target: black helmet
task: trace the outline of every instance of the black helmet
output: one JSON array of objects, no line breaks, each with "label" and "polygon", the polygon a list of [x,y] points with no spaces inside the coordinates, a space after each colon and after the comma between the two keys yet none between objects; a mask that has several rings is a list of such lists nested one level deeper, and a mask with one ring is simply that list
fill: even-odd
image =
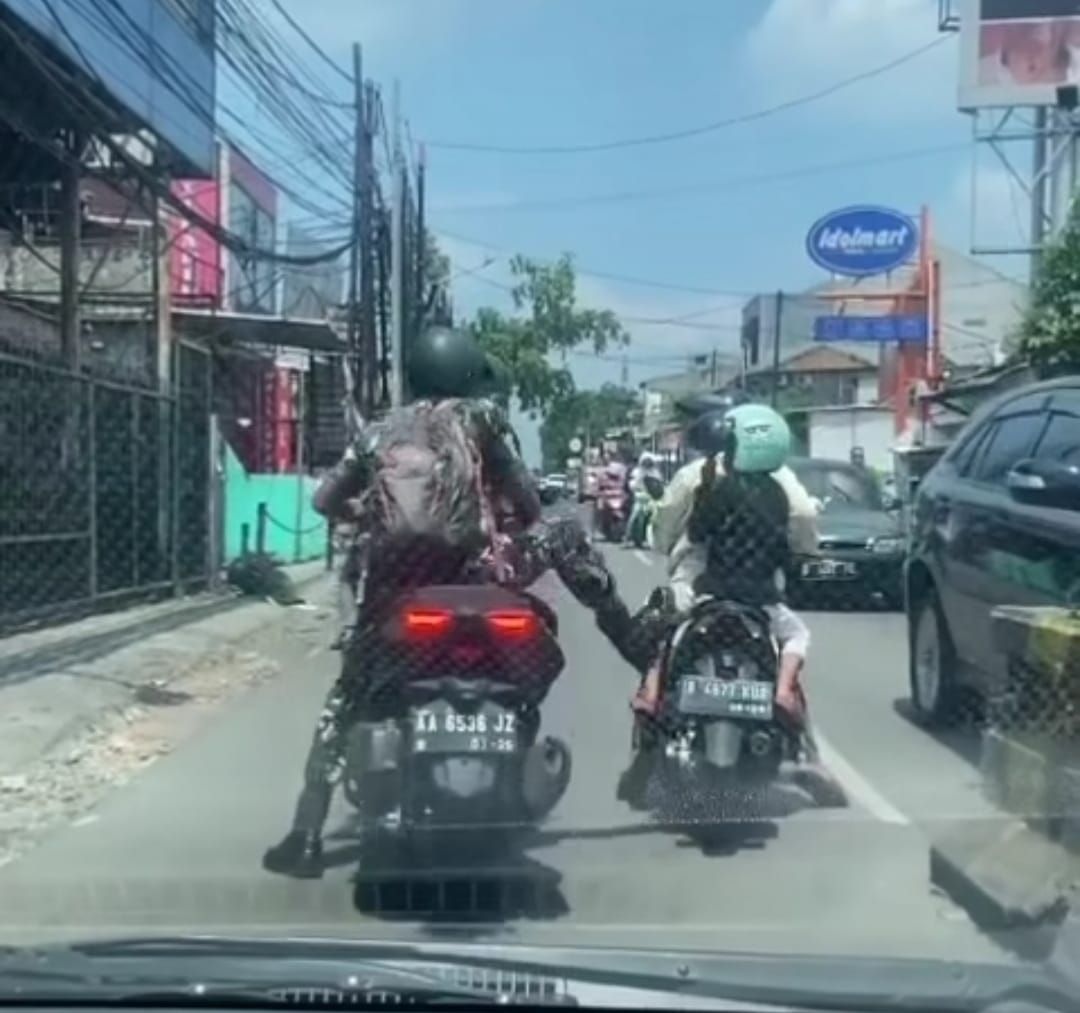
[{"label": "black helmet", "polygon": [[492,367],[470,331],[445,327],[435,327],[427,330],[408,350],[408,374],[410,393],[417,398],[447,398],[476,396],[492,384],[495,375]]},{"label": "black helmet", "polygon": [[689,424],[709,413],[726,411],[732,408],[747,402],[749,398],[741,389],[724,393],[712,392],[691,394],[678,399],[675,403],[676,410],[685,422]]},{"label": "black helmet", "polygon": [[705,455],[721,455],[729,448],[732,435],[732,429],[727,420],[728,409],[711,411],[701,415],[686,429],[686,442],[689,447]]}]

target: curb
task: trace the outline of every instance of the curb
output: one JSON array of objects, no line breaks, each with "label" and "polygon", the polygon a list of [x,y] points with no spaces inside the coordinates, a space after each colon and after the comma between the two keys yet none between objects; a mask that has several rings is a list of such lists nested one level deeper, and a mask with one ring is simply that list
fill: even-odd
[{"label": "curb", "polygon": [[942,833],[932,845],[929,854],[931,882],[963,909],[982,930],[993,931],[1033,928],[1059,924],[1068,912],[1079,868],[1076,858],[1022,821],[1003,814],[1001,818],[971,821]]}]

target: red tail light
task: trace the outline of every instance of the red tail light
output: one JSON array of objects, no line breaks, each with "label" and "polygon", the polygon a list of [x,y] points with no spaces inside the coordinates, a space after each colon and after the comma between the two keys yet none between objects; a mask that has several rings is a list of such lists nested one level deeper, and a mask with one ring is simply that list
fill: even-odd
[{"label": "red tail light", "polygon": [[403,620],[404,632],[409,636],[423,638],[437,637],[448,632],[452,626],[454,618],[453,613],[447,610],[426,608],[410,608],[404,613]]},{"label": "red tail light", "polygon": [[509,639],[526,639],[536,636],[539,630],[539,620],[533,611],[524,610],[507,610],[489,613],[486,617],[487,623],[494,634]]}]

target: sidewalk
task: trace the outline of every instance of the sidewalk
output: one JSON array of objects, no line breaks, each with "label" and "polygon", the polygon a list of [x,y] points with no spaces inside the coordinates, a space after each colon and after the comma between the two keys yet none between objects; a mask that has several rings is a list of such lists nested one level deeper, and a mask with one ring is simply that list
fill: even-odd
[{"label": "sidewalk", "polygon": [[[241,643],[250,634],[281,617],[282,606],[229,592],[222,594],[209,593],[90,618],[72,624],[28,632],[0,641],[0,779],[18,777],[20,771],[44,758],[106,714],[136,704],[169,704],[168,684],[221,651]],[[320,598],[319,579],[331,582],[323,560],[284,568],[300,592]]]}]

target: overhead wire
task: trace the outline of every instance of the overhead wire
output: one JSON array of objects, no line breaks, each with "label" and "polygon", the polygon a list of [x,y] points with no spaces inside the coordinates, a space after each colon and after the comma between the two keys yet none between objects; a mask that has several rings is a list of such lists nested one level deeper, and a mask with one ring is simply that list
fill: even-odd
[{"label": "overhead wire", "polygon": [[[184,218],[202,228],[224,246],[234,252],[287,264],[314,264],[337,258],[348,246],[322,254],[299,257],[259,248],[187,205],[173,194],[160,178],[143,165],[112,137],[99,136],[99,140],[109,151],[112,158],[123,165],[135,179]],[[58,91],[75,115],[89,118],[80,124],[88,133],[93,134],[112,116],[112,111],[75,76],[58,65],[45,60],[27,40],[12,26],[0,19],[0,29]],[[8,106],[4,111],[11,126],[62,163],[78,165],[85,171],[79,160],[53,138],[44,136]]]},{"label": "overhead wire", "polygon": [[429,147],[450,150],[505,154],[568,154],[591,153],[665,143],[696,137],[738,125],[754,122],[819,101],[848,88],[886,73],[917,58],[947,41],[949,36],[939,35],[929,42],[910,50],[891,60],[862,72],[848,76],[822,88],[767,107],[682,129],[608,141],[558,145],[520,146],[437,140],[427,141]]}]

